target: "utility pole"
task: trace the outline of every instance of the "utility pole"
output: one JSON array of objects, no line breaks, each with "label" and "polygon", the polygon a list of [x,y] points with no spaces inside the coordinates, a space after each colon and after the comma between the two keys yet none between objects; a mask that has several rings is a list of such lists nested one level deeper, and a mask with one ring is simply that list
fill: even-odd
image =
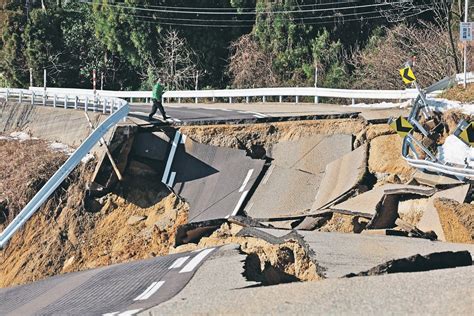
[{"label": "utility pole", "polygon": [[[464,43],[464,63],[463,67],[464,75],[464,88],[466,88],[467,84],[467,46],[468,42],[466,40]],[[465,0],[465,7],[464,22],[468,23],[468,4],[469,0]]]}]

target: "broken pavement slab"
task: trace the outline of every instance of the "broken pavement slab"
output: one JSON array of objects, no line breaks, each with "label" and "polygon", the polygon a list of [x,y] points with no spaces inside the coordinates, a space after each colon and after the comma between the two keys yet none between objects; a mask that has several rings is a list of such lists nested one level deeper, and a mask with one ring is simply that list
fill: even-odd
[{"label": "broken pavement slab", "polygon": [[213,146],[195,142],[176,130],[168,156],[162,181],[178,195],[184,199],[190,206],[189,215],[189,222],[196,222],[227,218],[238,214],[253,188],[265,164],[265,160],[255,159],[248,156],[245,151],[231,148]]},{"label": "broken pavement slab", "polygon": [[384,228],[389,228],[394,227],[395,221],[398,216],[398,209],[399,195],[410,194],[425,196],[432,196],[436,190],[430,187],[420,186],[389,184],[371,190],[348,200],[344,202],[330,207],[334,211],[349,214],[362,216],[372,219],[366,227],[371,229]]},{"label": "broken pavement slab", "polygon": [[316,134],[310,137],[304,137],[296,141],[286,141],[277,143],[268,149],[267,156],[272,159],[271,164],[244,211],[250,216],[256,218],[269,218],[295,214],[310,209],[314,201],[315,195],[322,180],[326,165],[352,151],[352,135],[341,134],[331,135]]},{"label": "broken pavement slab", "polygon": [[450,186],[461,185],[463,182],[457,179],[442,175],[435,174],[424,172],[417,170],[413,176],[413,180],[422,185],[426,185],[436,187]]},{"label": "broken pavement slab", "polygon": [[417,226],[422,230],[433,230],[437,235],[439,240],[446,241],[446,237],[445,233],[443,229],[443,222],[447,222],[450,220],[447,214],[440,215],[435,206],[436,199],[441,198],[453,200],[459,203],[463,203],[465,199],[469,189],[469,185],[463,185],[446,190],[440,191],[435,194],[428,200],[427,207]]},{"label": "broken pavement slab", "polygon": [[[418,254],[424,255],[436,252],[445,251],[459,251],[468,250],[472,255],[474,252],[474,245],[435,242],[425,239],[400,237],[396,236],[385,236],[318,232],[314,231],[298,231],[314,253],[314,259],[318,264],[322,268],[326,269],[325,274],[326,277],[341,277],[350,273],[357,273],[368,270],[378,265],[394,259],[407,257]],[[274,234],[274,230],[270,231],[266,230],[268,232]]]},{"label": "broken pavement slab", "polygon": [[346,197],[353,191],[362,180],[367,170],[367,143],[340,158],[328,164],[325,169],[325,174],[318,191],[314,202],[312,206],[313,211],[324,209]]}]

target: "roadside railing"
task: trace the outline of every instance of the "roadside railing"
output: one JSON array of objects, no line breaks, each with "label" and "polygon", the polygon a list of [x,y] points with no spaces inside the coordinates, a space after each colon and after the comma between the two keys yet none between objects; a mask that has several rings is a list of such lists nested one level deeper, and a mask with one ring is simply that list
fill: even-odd
[{"label": "roadside railing", "polygon": [[[248,104],[252,98],[257,98],[264,102],[270,101],[273,98],[277,98],[279,103],[283,103],[288,97],[298,103],[301,97],[310,97],[314,98],[314,103],[319,103],[319,98],[323,97],[328,98],[349,99],[354,105],[356,100],[404,100],[415,99],[418,95],[417,89],[393,90],[369,90],[341,89],[306,87],[281,87],[279,88],[230,89],[206,90],[198,90],[168,91],[164,93],[163,98],[167,103],[175,102],[180,103],[185,99],[190,99],[197,103],[201,100],[205,99],[214,102],[224,100],[230,103],[235,103],[241,100]],[[152,95],[152,91],[123,91],[101,90],[77,89],[61,88],[51,88],[47,88],[48,95],[55,95],[59,96],[65,93],[72,93],[83,96],[105,98],[119,98],[126,99],[133,103],[139,99],[143,100],[148,104]],[[446,78],[427,88],[427,92],[433,95],[437,95],[444,89],[455,82],[461,84],[464,78],[463,73],[456,76]],[[44,87],[30,87],[30,91],[37,93],[44,93]],[[467,73],[468,82],[474,82],[474,72]]]},{"label": "roadside railing", "polygon": [[86,93],[77,93],[76,89],[61,89],[61,92],[57,93],[48,89],[45,94],[44,89],[40,91],[35,89],[34,90],[18,89],[0,88],[0,99],[8,101],[17,101],[21,103],[29,103],[33,105],[51,106],[55,108],[74,109],[81,109],[86,111],[101,112],[104,114],[111,114],[123,105],[126,101],[113,96],[90,95]]},{"label": "roadside railing", "polygon": [[80,96],[72,94],[66,94],[60,95],[45,93],[39,94],[34,91],[18,89],[0,89],[0,99],[11,101],[27,102],[36,106],[50,106],[57,107],[61,103],[63,108],[83,110],[86,111],[98,111],[110,114],[84,141],[36,194],[32,199],[12,221],[0,234],[0,249],[4,248],[6,244],[15,232],[19,230],[61,184],[72,171],[81,161],[84,156],[88,154],[107,132],[111,128],[126,117],[129,111],[129,106],[126,101],[116,98],[109,98],[97,97],[89,100],[88,96]]}]

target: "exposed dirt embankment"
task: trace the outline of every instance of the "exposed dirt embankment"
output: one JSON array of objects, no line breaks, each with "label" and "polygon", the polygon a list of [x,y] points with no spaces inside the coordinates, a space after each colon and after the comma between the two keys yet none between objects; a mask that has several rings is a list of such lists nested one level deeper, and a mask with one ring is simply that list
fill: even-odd
[{"label": "exposed dirt embankment", "polygon": [[[93,170],[93,164],[81,166],[71,175],[63,186],[27,223],[12,239],[4,251],[0,251],[0,287],[4,287],[34,281],[53,275],[166,254],[170,245],[174,245],[174,236],[177,226],[187,221],[187,205],[179,200],[157,181],[155,176],[136,176],[126,172],[123,183],[115,190],[93,204],[83,202],[88,182]],[[50,154],[45,143],[38,142],[38,149],[32,154],[33,144],[15,142],[9,144],[17,159],[11,156],[0,161],[6,164],[13,163],[19,166],[26,165],[20,171],[19,175],[0,178],[1,188],[11,188],[16,198],[9,200],[6,207],[9,209],[15,205],[11,200],[18,200],[24,203],[41,187],[25,179],[34,179],[34,175],[41,169],[34,169],[26,162],[33,158],[51,163],[57,159],[56,154]],[[21,184],[25,182],[23,190],[16,190]],[[1,154],[5,153],[2,146]]]},{"label": "exposed dirt embankment", "polygon": [[336,120],[301,121],[291,122],[283,122],[271,124],[231,125],[222,125],[196,126],[182,127],[180,131],[198,142],[218,146],[228,147],[248,150],[253,157],[263,157],[265,153],[261,150],[271,145],[283,141],[294,141],[306,136],[311,136],[317,134],[325,134],[329,135],[336,134],[358,134],[364,129],[365,125],[362,120],[350,119],[340,119]]},{"label": "exposed dirt embankment", "polygon": [[9,222],[15,217],[41,187],[54,173],[67,158],[66,154],[48,149],[48,143],[40,140],[28,140],[20,141],[3,137],[0,140],[0,229],[2,230],[6,225],[2,225],[5,221]]}]

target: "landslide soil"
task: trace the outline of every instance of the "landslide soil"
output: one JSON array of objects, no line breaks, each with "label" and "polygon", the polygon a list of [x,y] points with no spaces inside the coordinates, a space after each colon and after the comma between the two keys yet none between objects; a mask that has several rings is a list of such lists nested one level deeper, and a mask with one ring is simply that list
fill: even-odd
[{"label": "landslide soil", "polygon": [[[5,249],[0,252],[0,287],[4,287],[31,282],[53,275],[167,254],[169,246],[174,244],[174,235],[178,226],[187,221],[187,205],[171,194],[152,177],[125,174],[123,184],[115,191],[100,199],[93,208],[85,205],[86,184],[92,173],[94,165],[83,165],[73,172],[65,183],[25,225],[12,239]],[[8,194],[7,209],[20,209],[39,188],[38,182],[33,180],[38,175],[29,161],[41,160],[48,167],[58,159],[57,154],[48,152],[47,143],[36,141],[22,143],[14,142],[7,144],[11,153],[0,160],[2,173],[0,180],[0,189]],[[2,167],[15,163],[17,176],[13,176]],[[7,222],[0,229],[4,229],[7,223],[12,219],[9,215]],[[0,153],[6,153],[4,143]],[[11,188],[8,192],[4,188]]]}]

